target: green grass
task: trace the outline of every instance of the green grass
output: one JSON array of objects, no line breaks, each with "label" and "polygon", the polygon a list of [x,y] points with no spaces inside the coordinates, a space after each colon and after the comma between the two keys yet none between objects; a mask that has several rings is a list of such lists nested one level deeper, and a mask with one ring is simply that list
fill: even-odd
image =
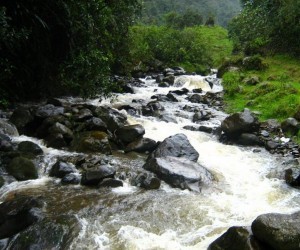
[{"label": "green grass", "polygon": [[[272,118],[281,121],[289,117],[292,117],[300,107],[300,61],[294,58],[284,55],[275,55],[277,56],[263,58],[263,62],[268,66],[265,70],[259,71],[227,72],[223,77],[225,92],[226,111],[230,113],[240,111],[246,107],[254,111],[260,111],[259,117],[261,121]],[[243,82],[243,79],[253,76],[258,76],[261,82],[256,85],[249,85]]]}]

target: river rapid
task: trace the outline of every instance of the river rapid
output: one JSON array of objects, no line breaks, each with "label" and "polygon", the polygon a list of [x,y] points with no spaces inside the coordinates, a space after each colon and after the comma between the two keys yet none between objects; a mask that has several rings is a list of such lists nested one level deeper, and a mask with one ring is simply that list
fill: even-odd
[{"label": "river rapid", "polygon": [[[46,200],[45,212],[49,214],[73,214],[79,220],[81,227],[80,233],[73,239],[70,249],[128,249],[132,250],[145,249],[167,249],[171,250],[188,249],[207,249],[208,245],[212,242],[231,226],[248,226],[260,214],[272,212],[290,213],[298,210],[300,206],[300,194],[298,190],[291,188],[285,184],[284,180],[276,178],[276,173],[282,169],[284,159],[276,155],[272,155],[263,148],[243,147],[232,145],[225,145],[219,142],[217,136],[198,131],[185,130],[183,126],[205,125],[216,129],[227,115],[215,107],[209,107],[203,104],[192,104],[185,99],[186,96],[175,96],[180,102],[161,102],[165,109],[164,116],[168,117],[169,123],[155,117],[127,114],[125,110],[120,111],[126,113],[131,124],[142,124],[147,132],[144,136],[162,142],[166,137],[183,132],[200,155],[198,162],[214,174],[215,180],[211,186],[203,188],[202,193],[196,193],[186,190],[175,189],[163,182],[159,190],[145,190],[141,188],[132,186],[126,180],[123,187],[108,189],[94,189],[78,185],[62,186],[56,178],[48,177],[49,168],[59,156],[72,156],[78,153],[54,149],[46,147],[41,140],[24,136],[14,138],[15,141],[31,140],[41,146],[45,154],[40,160],[39,179],[25,182],[15,182],[0,188],[0,201],[17,194],[29,194],[33,196],[41,196]],[[87,100],[89,104],[98,105],[107,104],[116,108],[126,104],[133,105],[132,100],[137,100],[148,103],[154,94],[167,94],[171,90],[201,88],[205,91],[219,92],[223,90],[221,84],[216,80],[212,89],[203,76],[183,76],[172,87],[160,88],[153,79],[143,79],[145,85],[141,87],[134,87],[135,94],[121,94],[99,102],[99,99]],[[142,154],[132,153],[125,154],[120,151],[115,151],[112,156],[108,156],[118,173],[129,170],[141,169],[147,156]],[[192,121],[191,113],[184,110],[186,105],[203,109],[213,114],[210,120],[195,124]]]}]

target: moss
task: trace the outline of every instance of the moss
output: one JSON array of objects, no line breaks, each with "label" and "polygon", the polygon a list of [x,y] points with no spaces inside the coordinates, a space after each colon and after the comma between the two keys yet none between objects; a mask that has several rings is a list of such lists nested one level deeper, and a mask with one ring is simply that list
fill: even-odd
[{"label": "moss", "polygon": [[6,167],[7,172],[18,180],[21,181],[32,179],[36,179],[38,178],[38,174],[35,166],[33,162],[26,158],[22,157],[17,157],[13,159]]}]

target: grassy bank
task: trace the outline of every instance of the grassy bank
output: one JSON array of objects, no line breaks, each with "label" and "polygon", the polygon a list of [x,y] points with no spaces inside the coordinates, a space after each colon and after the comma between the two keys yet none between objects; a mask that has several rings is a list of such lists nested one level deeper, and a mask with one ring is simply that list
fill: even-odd
[{"label": "grassy bank", "polygon": [[[264,120],[272,118],[277,119],[280,121],[288,117],[292,117],[300,108],[300,60],[284,55],[277,55],[275,56],[263,58],[264,69],[259,71],[255,70],[248,71],[226,72],[223,77],[223,82],[226,92],[225,97],[226,107],[226,111],[230,113],[240,111],[246,107],[254,111],[258,111],[260,120]],[[258,78],[259,82],[255,83],[249,79],[253,79]]]}]

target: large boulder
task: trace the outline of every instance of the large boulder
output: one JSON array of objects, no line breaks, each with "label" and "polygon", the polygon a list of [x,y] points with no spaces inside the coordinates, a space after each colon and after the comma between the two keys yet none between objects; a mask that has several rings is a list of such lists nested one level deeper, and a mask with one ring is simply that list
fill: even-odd
[{"label": "large boulder", "polygon": [[68,163],[60,161],[57,161],[51,168],[50,173],[49,171],[49,176],[53,177],[62,178],[68,174],[76,172],[76,170],[74,166]]},{"label": "large boulder", "polygon": [[111,108],[103,106],[99,106],[101,107],[97,107],[95,111],[96,116],[99,118],[106,124],[109,131],[113,132],[117,129],[126,125],[128,125],[127,118],[125,115]]},{"label": "large boulder", "polygon": [[10,136],[19,136],[19,134],[17,128],[11,123],[4,119],[0,119],[0,133],[3,134]]},{"label": "large boulder", "polygon": [[209,245],[208,250],[268,250],[263,245],[254,238],[252,234],[250,229],[246,227],[231,227],[223,234],[217,239]]},{"label": "large boulder", "polygon": [[197,161],[199,157],[199,154],[195,149],[190,143],[186,135],[182,134],[177,134],[167,138],[162,142],[159,145],[156,149],[156,150],[152,152],[148,159],[153,158],[170,156],[177,157],[183,157],[192,161]]},{"label": "large boulder", "polygon": [[26,133],[27,131],[27,127],[34,119],[34,118],[29,110],[23,107],[21,107],[15,110],[10,118],[10,122],[14,124],[17,128],[20,133]]},{"label": "large boulder", "polygon": [[286,183],[290,185],[291,186],[296,187],[300,187],[300,168],[290,168],[285,170],[285,177]]},{"label": "large boulder", "polygon": [[43,204],[41,200],[36,198],[27,197],[21,196],[9,201],[6,201],[0,204],[0,239],[8,238],[18,233],[39,220],[41,217],[41,212],[40,208],[42,208]]},{"label": "large boulder", "polygon": [[116,130],[115,133],[116,136],[118,140],[120,140],[122,143],[127,144],[132,142],[140,138],[145,134],[145,130],[143,126],[139,124],[134,124],[136,125],[131,125],[125,126]]},{"label": "large boulder", "polygon": [[35,115],[37,117],[43,119],[48,118],[46,117],[61,115],[64,113],[64,108],[62,107],[58,107],[51,104],[47,104],[45,105],[40,107],[36,110]]},{"label": "large boulder", "polygon": [[23,181],[31,179],[37,179],[38,177],[38,172],[33,162],[30,160],[26,158],[22,157],[15,157],[15,158],[11,160],[11,161],[6,167],[7,172],[14,177],[19,181]]},{"label": "large boulder", "polygon": [[158,157],[148,160],[144,166],[145,169],[154,173],[161,179],[172,186],[177,188],[186,189],[194,191],[199,192],[201,191],[201,187],[210,183],[214,179],[210,172],[199,164],[189,160],[186,158],[181,158],[169,156],[164,157]]},{"label": "large boulder", "polygon": [[151,152],[156,149],[157,145],[157,142],[151,139],[147,138],[141,138],[128,144],[124,149],[125,153],[133,151],[141,153]]},{"label": "large boulder", "polygon": [[287,118],[286,120],[281,123],[281,125],[282,131],[290,136],[297,135],[298,132],[300,128],[300,125],[298,121],[294,118]]},{"label": "large boulder", "polygon": [[251,227],[254,235],[257,239],[266,244],[272,248],[278,250],[294,250],[299,249],[300,243],[300,211],[290,215],[273,213],[260,215],[254,220]]},{"label": "large boulder", "polygon": [[109,143],[108,136],[105,132],[99,131],[86,131],[88,132],[83,132],[76,136],[72,142],[72,149],[79,152],[91,153],[92,152],[97,152],[105,154],[111,154],[111,148]]},{"label": "large boulder", "polygon": [[98,131],[102,131],[106,132],[107,130],[107,126],[101,119],[96,117],[93,117],[89,119],[90,120],[85,121],[84,125],[84,129],[87,131],[94,131],[92,130]]},{"label": "large boulder", "polygon": [[245,133],[249,133],[258,131],[259,127],[259,122],[257,117],[247,109],[246,109],[242,112],[235,113],[225,118],[221,125],[221,128],[225,133],[226,134],[231,137],[238,137],[240,134]]},{"label": "large boulder", "polygon": [[44,154],[42,148],[38,145],[30,141],[23,141],[18,144],[18,151],[19,151],[26,154],[34,155],[35,156]]},{"label": "large boulder", "polygon": [[109,165],[99,165],[101,166],[96,166],[91,168],[85,169],[87,170],[82,173],[81,184],[84,185],[97,185],[103,180],[106,178],[114,178],[114,176],[116,172],[116,170]]}]

